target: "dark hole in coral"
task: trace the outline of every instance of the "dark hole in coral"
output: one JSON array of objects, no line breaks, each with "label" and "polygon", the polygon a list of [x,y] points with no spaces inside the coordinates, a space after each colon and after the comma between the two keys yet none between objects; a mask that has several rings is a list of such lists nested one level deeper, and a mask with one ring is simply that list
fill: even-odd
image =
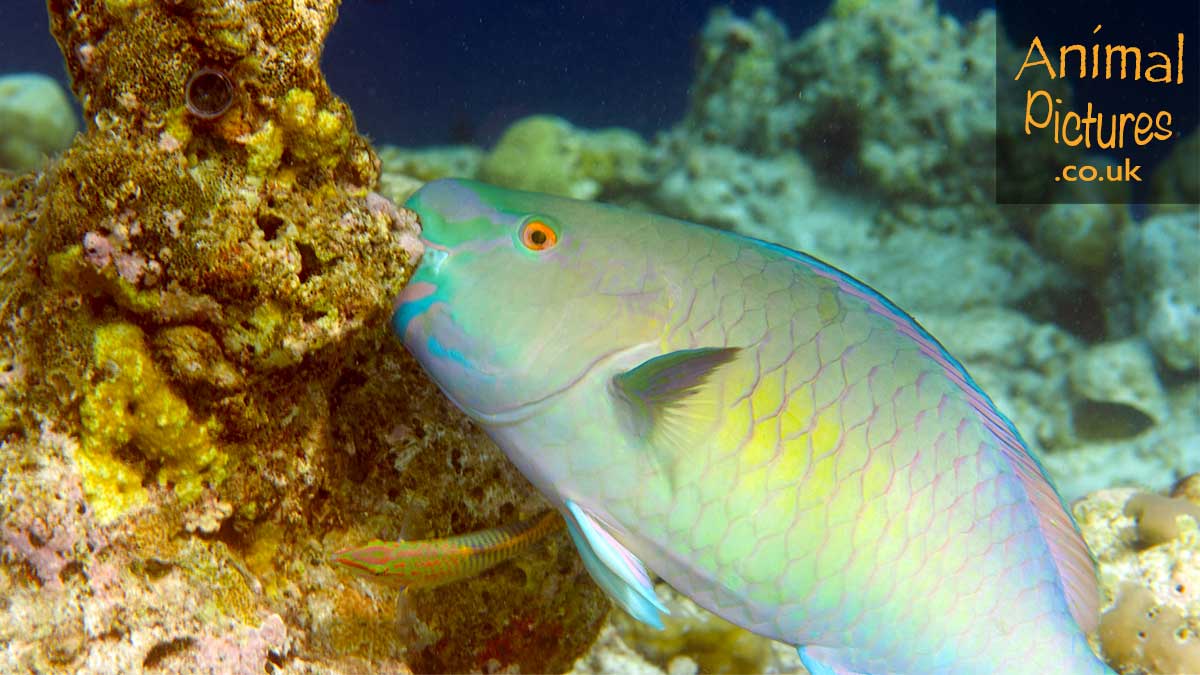
[{"label": "dark hole in coral", "polygon": [[318,507],[328,500],[330,497],[330,492],[323,487],[318,489],[314,497],[313,502],[314,507]]},{"label": "dark hole in coral", "polygon": [[1076,434],[1082,441],[1116,440],[1132,438],[1146,431],[1154,425],[1154,420],[1141,411],[1131,406],[1119,403],[1085,400],[1075,403],[1072,409],[1072,423]]},{"label": "dark hole in coral", "polygon": [[163,0],[164,10],[169,14],[179,16],[185,16],[192,13],[193,10],[192,3],[187,0]]},{"label": "dark hole in coral", "polygon": [[194,645],[194,638],[188,637],[181,637],[168,641],[158,643],[148,651],[143,661],[143,668],[147,669],[156,668],[167,658],[180,653],[190,648]]},{"label": "dark hole in coral", "polygon": [[200,119],[211,120],[221,116],[230,108],[234,99],[234,85],[232,79],[223,71],[213,68],[205,67],[198,70],[190,77],[185,86],[185,103],[189,112]]},{"label": "dark hole in coral", "polygon": [[45,546],[45,540],[37,534],[31,531],[27,533],[31,545],[35,548],[40,548]]},{"label": "dark hole in coral", "polygon": [[110,306],[110,302],[103,296],[88,296],[86,302],[89,313],[98,317],[105,315]]},{"label": "dark hole in coral", "polygon": [[298,274],[300,283],[304,283],[312,276],[321,272],[321,262],[312,246],[303,242],[297,242],[297,248],[301,258],[301,268]]},{"label": "dark hole in coral", "polygon": [[355,369],[351,368],[344,371],[335,385],[335,389],[350,389],[360,387],[368,382],[367,375]]},{"label": "dark hole in coral", "polygon": [[463,468],[462,463],[462,452],[456,448],[451,451],[450,458],[450,463],[453,469],[458,472],[461,472]]},{"label": "dark hole in coral", "polygon": [[482,500],[484,497],[484,492],[482,486],[477,485],[470,490],[468,494],[471,500],[475,502],[483,501]]},{"label": "dark hole in coral", "polygon": [[65,583],[73,577],[80,576],[83,572],[83,564],[76,560],[74,560],[67,563],[60,571],[58,576],[60,580]]},{"label": "dark hole in coral", "polygon": [[79,515],[85,514],[87,510],[87,505],[83,502],[79,502],[76,506],[76,510]]},{"label": "dark hole in coral", "polygon": [[267,656],[267,663],[264,663],[264,672],[269,673],[275,672],[276,669],[283,667],[285,658],[282,655],[274,651],[268,651]]},{"label": "dark hole in coral", "polygon": [[525,570],[515,565],[510,565],[509,567],[511,571],[510,573],[513,578],[513,584],[518,587],[525,587],[528,582],[528,576]]},{"label": "dark hole in coral", "polygon": [[806,157],[812,161],[814,168],[824,177],[836,180],[841,178],[856,177],[861,173],[858,162],[862,135],[860,115],[856,108],[856,102],[831,106],[820,111],[802,133],[799,143]]},{"label": "dark hole in coral", "polygon": [[1145,631],[1138,631],[1137,635],[1139,639],[1144,640],[1146,639],[1147,635]]},{"label": "dark hole in coral", "polygon": [[157,579],[161,578],[170,572],[175,567],[172,562],[155,558],[148,558],[143,561],[142,567],[148,577],[152,579]]},{"label": "dark hole in coral", "polygon": [[270,213],[260,213],[256,218],[256,224],[263,233],[266,240],[273,240],[285,222],[280,216]]}]

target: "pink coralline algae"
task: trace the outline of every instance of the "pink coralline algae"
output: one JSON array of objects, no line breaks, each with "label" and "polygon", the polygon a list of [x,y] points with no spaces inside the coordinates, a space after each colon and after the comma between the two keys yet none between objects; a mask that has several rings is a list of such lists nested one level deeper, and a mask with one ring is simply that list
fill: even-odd
[{"label": "pink coralline algae", "polygon": [[242,627],[236,640],[226,636],[218,637],[205,636],[196,641],[199,672],[214,675],[260,675],[271,654],[281,657],[287,652],[287,629],[279,614],[270,614],[257,629]]},{"label": "pink coralline algae", "polygon": [[[0,554],[11,560],[23,562],[46,590],[62,590],[62,574],[72,563],[80,560],[80,552],[94,553],[107,544],[102,533],[88,526],[88,520],[80,515],[86,512],[86,503],[79,477],[60,462],[43,460],[31,482],[0,481],[0,536]],[[42,431],[42,442],[56,444],[68,452],[73,452],[75,443],[45,427]],[[37,497],[29,492],[33,485],[54,486]]]},{"label": "pink coralline algae", "polygon": [[140,227],[128,228],[118,222],[112,233],[105,235],[95,231],[88,231],[83,238],[83,258],[98,269],[103,269],[111,264],[120,278],[133,285],[154,286],[162,276],[162,265],[154,260],[149,260],[140,252],[127,250],[130,246],[129,236],[140,233]]}]

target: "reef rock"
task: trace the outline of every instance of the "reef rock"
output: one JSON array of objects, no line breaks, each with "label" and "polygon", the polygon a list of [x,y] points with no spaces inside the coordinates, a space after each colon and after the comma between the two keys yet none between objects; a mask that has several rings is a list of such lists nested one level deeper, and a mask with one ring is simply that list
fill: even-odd
[{"label": "reef rock", "polygon": [[1134,310],[1134,318],[1137,328],[1145,334],[1157,355],[1168,368],[1181,371],[1195,370],[1200,364],[1200,264],[1200,213],[1193,209],[1189,212],[1157,215],[1125,231],[1121,244],[1123,262],[1124,286]]},{"label": "reef rock", "polygon": [[1075,505],[1073,509],[1086,540],[1097,559],[1103,610],[1099,639],[1106,659],[1121,673],[1146,673],[1151,675],[1200,672],[1200,502],[1186,486],[1196,483],[1198,476],[1192,476],[1179,483],[1171,497],[1125,489],[1104,490],[1089,496]]},{"label": "reef rock", "polygon": [[517,668],[527,672],[566,669],[593,638],[608,605],[562,537],[481,579],[405,596],[337,575],[327,561],[332,550],[380,537],[429,537],[480,529],[545,506],[498,450],[439,394],[387,331],[392,302],[422,254],[414,215],[377,194],[379,160],[318,69],[323,42],[337,15],[338,1],[50,0],[50,20],[89,126],[45,171],[0,182],[0,591],[0,672],[389,672]]}]

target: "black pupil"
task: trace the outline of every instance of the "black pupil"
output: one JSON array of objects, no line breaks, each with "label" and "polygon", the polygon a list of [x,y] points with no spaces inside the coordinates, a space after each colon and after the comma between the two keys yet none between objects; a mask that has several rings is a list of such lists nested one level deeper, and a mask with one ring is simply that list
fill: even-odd
[{"label": "black pupil", "polygon": [[547,239],[545,232],[541,230],[533,230],[530,234],[530,238],[531,242],[535,245],[540,246],[546,243]]}]

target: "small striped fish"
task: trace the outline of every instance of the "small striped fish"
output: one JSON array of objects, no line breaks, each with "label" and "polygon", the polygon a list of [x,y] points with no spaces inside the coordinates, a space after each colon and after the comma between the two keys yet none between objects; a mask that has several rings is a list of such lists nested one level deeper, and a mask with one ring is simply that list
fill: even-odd
[{"label": "small striped fish", "polygon": [[552,509],[537,516],[499,527],[446,538],[410,541],[389,541],[373,540],[363,547],[343,549],[332,554],[331,561],[354,574],[398,588],[432,588],[475,576],[519,554],[563,526],[562,518]]}]

